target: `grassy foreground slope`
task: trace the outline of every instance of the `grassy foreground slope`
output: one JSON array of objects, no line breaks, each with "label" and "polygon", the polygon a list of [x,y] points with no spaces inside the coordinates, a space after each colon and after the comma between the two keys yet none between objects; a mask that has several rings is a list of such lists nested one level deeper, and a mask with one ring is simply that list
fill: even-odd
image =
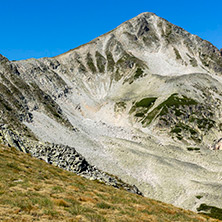
[{"label": "grassy foreground slope", "polygon": [[15,149],[0,145],[0,221],[85,221],[98,222],[109,221],[128,222],[162,221],[166,222],[177,221],[219,221],[192,212],[177,208],[171,205],[163,203],[130,193],[126,191],[113,188],[102,184],[95,181],[91,181],[48,164],[43,161],[34,158]]}]

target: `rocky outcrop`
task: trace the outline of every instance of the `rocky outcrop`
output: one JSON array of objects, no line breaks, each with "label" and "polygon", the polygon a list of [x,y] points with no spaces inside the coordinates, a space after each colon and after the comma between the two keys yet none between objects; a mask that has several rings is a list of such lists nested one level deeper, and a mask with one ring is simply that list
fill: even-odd
[{"label": "rocky outcrop", "polygon": [[23,137],[16,132],[6,128],[6,126],[2,125],[0,127],[0,143],[10,147],[14,147],[19,150],[26,153],[30,153],[34,157],[43,160],[48,163],[58,167],[77,174],[91,180],[97,180],[107,185],[115,187],[120,189],[124,189],[128,191],[139,195],[143,195],[135,185],[130,185],[125,183],[116,177],[101,171],[96,167],[89,164],[84,157],[75,150],[75,148],[59,144],[41,143],[43,142],[33,141]]},{"label": "rocky outcrop", "polygon": [[25,153],[28,153],[28,150],[26,146],[21,138],[21,133],[19,136],[19,133],[15,133],[14,131],[10,130],[3,124],[1,124],[0,127],[0,144],[3,144],[10,147],[14,147],[19,150]]},{"label": "rocky outcrop", "polygon": [[[214,115],[213,110],[217,109],[216,103],[212,104],[207,101],[207,99],[204,103],[200,103],[193,99],[185,96],[184,95],[172,94],[166,100],[159,104],[156,104],[157,98],[153,97],[149,98],[143,98],[142,100],[135,102],[130,111],[130,115],[134,115],[135,121],[139,121],[145,128],[153,123],[154,123],[156,128],[160,129],[164,129],[168,132],[170,137],[177,139],[181,141],[188,141],[190,140],[197,144],[201,142],[203,138],[213,127],[220,131],[220,122],[216,119]],[[155,108],[151,109],[154,105]]]},{"label": "rocky outcrop", "polygon": [[52,164],[59,167],[69,171],[74,172],[77,174],[87,178],[91,180],[97,180],[106,184],[109,185],[113,186],[117,188],[122,188],[129,191],[130,192],[142,195],[142,194],[138,189],[136,186],[132,186],[125,183],[116,177],[108,175],[108,174],[101,171],[94,166],[92,166],[86,161],[84,157],[77,152],[76,152],[75,148],[67,146],[56,144],[40,144],[33,147],[30,151],[33,156],[43,160],[50,164]]},{"label": "rocky outcrop", "polygon": [[214,143],[211,147],[212,150],[222,150],[222,138],[221,138],[217,140],[216,139]]}]

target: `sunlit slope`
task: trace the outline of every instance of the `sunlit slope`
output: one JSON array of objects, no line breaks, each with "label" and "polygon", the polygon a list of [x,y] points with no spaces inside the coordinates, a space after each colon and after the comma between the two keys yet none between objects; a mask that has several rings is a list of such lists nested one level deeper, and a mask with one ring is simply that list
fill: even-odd
[{"label": "sunlit slope", "polygon": [[48,164],[43,161],[34,158],[29,155],[8,147],[0,145],[0,220],[3,221],[92,221],[130,221],[134,222],[151,221],[187,221],[217,221],[202,216],[195,213],[177,208],[171,205],[156,201],[104,185],[95,181],[91,181]]}]

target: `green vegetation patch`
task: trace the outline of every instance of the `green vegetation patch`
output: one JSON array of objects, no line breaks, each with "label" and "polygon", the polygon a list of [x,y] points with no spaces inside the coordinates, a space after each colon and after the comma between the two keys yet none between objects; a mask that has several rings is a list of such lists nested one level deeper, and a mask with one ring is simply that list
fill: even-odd
[{"label": "green vegetation patch", "polygon": [[[201,204],[197,209],[197,211],[201,213],[202,214],[204,214],[210,216],[210,217],[222,220],[222,209],[220,208],[218,208],[214,206],[210,206],[206,204]],[[204,211],[206,212],[201,212]]]},{"label": "green vegetation patch", "polygon": [[196,120],[197,122],[198,128],[202,130],[206,130],[205,129],[209,130],[214,126],[215,122],[215,121],[209,118],[200,118]]},{"label": "green vegetation patch", "polygon": [[165,33],[164,33],[166,38],[170,38],[169,37],[172,33],[172,24],[167,24],[166,26]]},{"label": "green vegetation patch", "polygon": [[137,113],[136,112],[135,117],[144,117],[145,114],[141,112],[142,113]]},{"label": "green vegetation patch", "polygon": [[139,67],[138,67],[136,71],[134,76],[134,80],[135,80],[143,76],[144,71]]},{"label": "green vegetation patch", "polygon": [[96,57],[96,61],[98,69],[100,73],[104,73],[105,70],[106,60],[97,50],[95,55]]},{"label": "green vegetation patch", "polygon": [[107,71],[113,72],[114,70],[115,62],[113,58],[112,53],[109,51],[106,52],[107,62]]},{"label": "green vegetation patch", "polygon": [[[178,122],[171,130],[170,132],[173,134],[175,134],[178,139],[181,140],[183,137],[182,133],[184,133],[186,136],[187,137],[192,140],[198,143],[201,141],[199,137],[199,135],[198,131],[194,129],[188,125],[181,122]],[[190,152],[191,150],[192,149],[194,148],[189,148]]]},{"label": "green vegetation patch", "polygon": [[176,92],[175,94],[173,94],[165,101],[159,105],[146,116],[142,123],[146,125],[145,126],[149,125],[155,117],[159,116],[163,116],[167,114],[168,114],[169,110],[176,110],[176,115],[181,115],[181,111],[177,110],[181,107],[188,105],[196,105],[197,103],[196,101],[192,99],[185,96],[181,96],[180,98]]},{"label": "green vegetation patch", "polygon": [[182,58],[178,50],[179,49],[174,48],[174,50],[176,57],[177,60],[182,60]]},{"label": "green vegetation patch", "polygon": [[[187,150],[190,151],[199,151],[201,149],[197,147],[187,147]],[[195,196],[199,199],[201,199],[197,197],[199,196]]]},{"label": "green vegetation patch", "polygon": [[198,103],[194,100],[183,95],[182,97],[179,97],[177,93],[173,94],[168,98],[168,99],[158,106],[158,110],[159,109],[163,108],[160,114],[160,115],[164,115],[168,110],[168,108],[179,108],[180,106],[191,105],[197,105]]},{"label": "green vegetation patch", "polygon": [[149,98],[145,98],[139,101],[134,104],[129,112],[131,115],[131,113],[135,113],[134,116],[137,117],[144,117],[152,106],[153,106],[157,98],[155,97],[147,97]]},{"label": "green vegetation patch", "polygon": [[88,53],[86,59],[87,66],[88,66],[90,70],[94,73],[97,71],[93,61],[92,57],[90,53]]},{"label": "green vegetation patch", "polygon": [[103,209],[110,209],[113,207],[111,205],[104,202],[99,202],[101,203],[97,203],[96,207]]},{"label": "green vegetation patch", "polygon": [[122,77],[122,76],[119,71],[119,70],[118,68],[114,74],[114,79],[115,81],[119,81]]},{"label": "green vegetation patch", "polygon": [[150,110],[156,101],[157,98],[145,98],[133,104],[129,114],[134,114],[138,121],[142,123],[143,127],[147,127],[153,120],[159,118],[158,123],[158,127],[168,127],[170,135],[174,138],[181,140],[186,138],[187,139],[192,140],[196,143],[200,143],[202,136],[206,134],[216,123],[212,118],[214,114],[211,110],[210,106],[206,104],[199,104],[196,100],[187,97],[183,95],[179,95],[175,93],[168,97],[168,98],[157,106],[151,111]]},{"label": "green vegetation patch", "polygon": [[177,126],[171,130],[171,133],[175,133],[178,134],[182,132],[182,129],[179,127]]},{"label": "green vegetation patch", "polygon": [[136,108],[137,107],[141,107],[150,108],[155,102],[157,98],[155,97],[151,97],[149,98],[145,98],[141,100],[140,101],[135,103]]}]

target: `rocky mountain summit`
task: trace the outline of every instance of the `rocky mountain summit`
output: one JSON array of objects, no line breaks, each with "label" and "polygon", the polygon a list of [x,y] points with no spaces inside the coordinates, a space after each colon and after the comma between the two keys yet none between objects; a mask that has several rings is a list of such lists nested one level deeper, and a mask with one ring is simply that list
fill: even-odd
[{"label": "rocky mountain summit", "polygon": [[[0,137],[0,141],[9,145],[11,140],[16,148],[26,151],[20,142],[27,144],[32,141],[28,147],[29,152],[39,157],[44,153],[44,159],[63,167],[63,163],[73,155],[72,151],[74,146],[77,152],[84,156],[90,165],[94,165],[101,170],[117,176],[126,183],[135,185],[144,195],[182,207],[195,210],[202,204],[206,204],[222,208],[221,193],[217,191],[222,184],[222,155],[220,151],[213,151],[209,149],[215,140],[221,138],[222,130],[221,104],[222,96],[222,56],[220,51],[210,43],[159,17],[152,13],[143,13],[122,24],[115,29],[99,37],[84,45],[53,58],[30,59],[19,61],[11,61],[0,55],[0,123],[5,129],[17,133],[14,140],[10,134]],[[32,146],[36,143],[52,144],[48,147]],[[65,155],[58,161],[60,151]],[[72,168],[68,163],[67,169]]]}]

